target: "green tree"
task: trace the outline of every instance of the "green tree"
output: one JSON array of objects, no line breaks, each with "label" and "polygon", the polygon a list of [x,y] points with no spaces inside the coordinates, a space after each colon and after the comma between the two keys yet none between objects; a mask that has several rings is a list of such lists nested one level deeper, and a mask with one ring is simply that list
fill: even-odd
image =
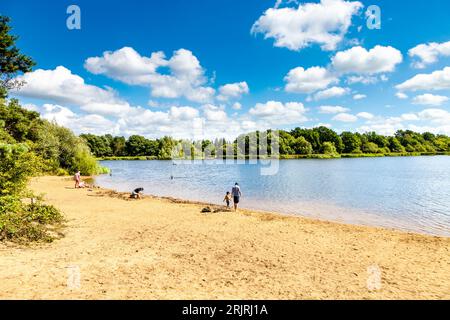
[{"label": "green tree", "polygon": [[19,81],[15,80],[16,75],[21,72],[30,72],[35,64],[31,58],[21,53],[19,49],[15,46],[18,37],[10,34],[11,28],[9,25],[10,19],[5,16],[0,16],[0,99],[5,99],[9,90],[20,87],[23,84]]},{"label": "green tree", "polygon": [[398,139],[394,137],[390,137],[388,138],[389,142],[389,148],[391,152],[398,153],[403,153],[405,152],[405,148],[402,145],[398,140]]},{"label": "green tree", "polygon": [[293,140],[292,149],[294,150],[295,154],[302,155],[308,155],[313,153],[313,149],[311,143],[307,141],[304,137],[299,137]]},{"label": "green tree", "polygon": [[36,157],[33,153],[29,152],[29,147],[25,144],[0,144],[0,196],[4,196],[6,195],[16,197],[22,196],[28,182],[29,177],[36,173],[38,170],[39,161],[37,161]]},{"label": "green tree", "polygon": [[322,149],[324,154],[325,153],[323,143],[326,142],[331,142],[333,143],[335,147],[337,152],[340,153],[343,151],[344,147],[341,137],[335,132],[327,127],[322,126],[320,127],[312,129],[319,134],[319,137],[322,144]]},{"label": "green tree", "polygon": [[368,153],[375,154],[380,152],[378,145],[372,142],[367,142],[362,145],[362,150],[364,153]]},{"label": "green tree", "polygon": [[112,152],[114,156],[124,156],[126,155],[125,151],[126,139],[123,137],[115,137],[112,139],[111,146]]},{"label": "green tree", "polygon": [[361,139],[358,134],[349,132],[343,132],[341,135],[342,143],[343,141],[344,147],[343,152],[346,153],[361,153],[361,143],[362,145]]},{"label": "green tree", "polygon": [[172,159],[172,153],[177,143],[173,138],[166,136],[158,140],[159,146],[159,152],[158,157],[161,159]]},{"label": "green tree", "polygon": [[338,153],[335,146],[333,142],[331,142],[327,141],[323,143],[323,154],[330,155],[337,155]]}]

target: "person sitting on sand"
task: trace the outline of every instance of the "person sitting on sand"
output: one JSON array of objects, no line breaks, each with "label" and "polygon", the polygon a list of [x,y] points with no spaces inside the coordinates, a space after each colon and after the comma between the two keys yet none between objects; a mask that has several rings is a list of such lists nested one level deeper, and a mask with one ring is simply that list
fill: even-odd
[{"label": "person sitting on sand", "polygon": [[141,192],[145,191],[144,190],[144,188],[138,188],[136,189],[131,193],[130,198],[135,199],[141,199]]},{"label": "person sitting on sand", "polygon": [[239,184],[237,183],[235,183],[235,185],[232,189],[232,193],[234,205],[234,210],[237,211],[238,205],[240,201],[240,198],[242,195]]},{"label": "person sitting on sand", "polygon": [[226,192],[226,194],[224,198],[223,202],[226,202],[227,206],[227,210],[228,209],[230,208],[231,198],[232,200],[231,194],[230,192]]},{"label": "person sitting on sand", "polygon": [[90,188],[88,189],[92,188],[92,186],[83,181],[82,180],[79,184],[79,188]]},{"label": "person sitting on sand", "polygon": [[75,184],[75,189],[80,188],[81,176],[81,174],[79,170],[78,169],[74,176]]}]

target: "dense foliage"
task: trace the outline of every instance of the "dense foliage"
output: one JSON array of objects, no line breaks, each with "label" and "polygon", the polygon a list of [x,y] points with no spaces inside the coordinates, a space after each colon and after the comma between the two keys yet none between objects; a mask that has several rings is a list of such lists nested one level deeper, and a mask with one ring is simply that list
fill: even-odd
[{"label": "dense foliage", "polygon": [[10,101],[0,100],[0,143],[12,145],[19,144],[27,147],[27,155],[31,157],[37,157],[36,163],[40,163],[40,171],[50,173],[57,173],[62,174],[73,173],[77,170],[81,170],[82,174],[89,175],[99,173],[101,169],[84,141],[67,128],[61,127],[54,123],[41,119],[39,113],[27,110],[21,107],[16,99],[11,99]]},{"label": "dense foliage", "polygon": [[15,80],[17,74],[30,71],[34,63],[32,59],[20,53],[19,49],[15,46],[16,36],[10,35],[9,18],[0,16],[0,240],[29,241],[49,241],[54,238],[49,230],[56,224],[62,221],[62,215],[56,208],[43,204],[40,198],[36,198],[27,188],[29,178],[42,173],[65,174],[79,170],[85,175],[98,173],[101,169],[84,141],[69,130],[40,118],[40,114],[22,108],[16,99],[7,100],[8,90],[19,87],[23,84]]},{"label": "dense foliage", "polygon": [[101,158],[131,157],[147,159],[168,159],[180,156],[190,158],[194,156],[199,157],[213,157],[223,154],[230,154],[247,156],[261,155],[262,151],[268,149],[268,153],[271,153],[271,141],[276,138],[280,156],[285,157],[324,155],[331,157],[348,156],[382,155],[401,154],[434,154],[450,152],[450,137],[428,133],[422,134],[407,130],[407,131],[400,130],[393,136],[384,136],[371,132],[362,134],[349,132],[338,133],[326,127],[317,127],[319,128],[307,129],[297,128],[290,131],[279,131],[276,136],[273,131],[261,132],[255,132],[240,136],[232,142],[223,139],[195,141],[177,140],[169,137],[153,140],[137,135],[130,136],[127,140],[123,137],[114,137],[110,135],[98,136],[90,134],[81,135],[88,145],[95,156]]}]

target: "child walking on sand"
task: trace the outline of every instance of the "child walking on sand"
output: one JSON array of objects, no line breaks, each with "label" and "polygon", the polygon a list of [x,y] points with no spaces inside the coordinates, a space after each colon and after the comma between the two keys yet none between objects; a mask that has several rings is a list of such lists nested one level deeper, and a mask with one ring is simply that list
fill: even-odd
[{"label": "child walking on sand", "polygon": [[230,208],[231,198],[232,200],[231,193],[229,192],[227,192],[224,198],[223,202],[226,202],[228,210]]}]

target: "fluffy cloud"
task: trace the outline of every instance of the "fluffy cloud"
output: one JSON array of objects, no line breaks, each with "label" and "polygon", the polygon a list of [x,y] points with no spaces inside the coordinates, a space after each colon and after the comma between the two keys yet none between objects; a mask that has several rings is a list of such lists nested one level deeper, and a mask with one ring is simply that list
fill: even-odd
[{"label": "fluffy cloud", "polygon": [[319,113],[326,114],[331,114],[344,113],[350,111],[350,109],[339,106],[321,106],[317,109],[319,109]]},{"label": "fluffy cloud", "polygon": [[422,94],[424,95],[419,95],[413,98],[413,104],[423,105],[434,106],[439,106],[441,105],[445,102],[449,100],[449,98],[445,96],[436,95],[430,94]]},{"label": "fluffy cloud", "polygon": [[370,84],[374,84],[378,82],[380,80],[376,77],[370,76],[349,76],[346,81],[348,84],[352,84],[359,83],[367,85]]},{"label": "fluffy cloud", "polygon": [[364,94],[355,94],[353,97],[354,100],[361,100],[366,98],[368,97]]},{"label": "fluffy cloud", "polygon": [[[89,71],[97,75],[101,74],[128,84],[134,85],[149,86],[153,97],[168,98],[178,98],[183,97],[191,101],[203,103],[211,101],[215,93],[213,88],[206,86],[208,79],[204,76],[204,71],[199,61],[190,50],[180,49],[174,52],[170,59],[167,60],[163,52],[153,52],[150,57],[144,57],[128,46],[113,52],[105,52],[102,57],[94,57],[88,58],[85,62],[85,68]],[[167,67],[170,72],[167,74],[158,72],[159,67]]]},{"label": "fluffy cloud", "polygon": [[50,121],[54,121],[60,125],[70,128],[78,134],[89,132],[96,134],[102,134],[108,133],[113,134],[118,133],[118,128],[115,123],[100,115],[90,114],[80,115],[75,113],[67,107],[53,104],[45,104],[41,106],[27,104],[26,108],[40,113],[42,118]]},{"label": "fluffy cloud", "polygon": [[375,131],[380,134],[389,135],[393,135],[398,130],[404,130],[409,129],[418,132],[431,132],[437,134],[450,134],[450,114],[448,111],[441,109],[426,109],[417,113],[409,113],[394,117],[376,117],[369,121],[363,126],[357,129],[361,132],[366,132]]},{"label": "fluffy cloud", "polygon": [[132,48],[128,47],[123,48],[113,52],[109,51],[104,52],[102,57],[92,57],[87,59],[84,65],[87,70],[96,75],[102,74],[131,85],[140,85],[149,84],[151,81],[151,75],[156,73],[156,71],[159,67],[168,65],[168,63],[163,52],[156,52],[152,53],[150,58],[143,57]]},{"label": "fluffy cloud", "polygon": [[345,73],[350,73],[372,75],[387,72],[391,72],[395,70],[396,65],[403,61],[403,57],[400,51],[390,46],[381,46],[377,45],[369,51],[359,45],[345,51],[338,52],[332,59],[332,65],[338,72]]},{"label": "fluffy cloud", "polygon": [[450,112],[447,111],[442,109],[426,109],[418,113],[419,120],[420,119],[425,120],[429,120],[439,125],[445,125],[450,126]]},{"label": "fluffy cloud", "polygon": [[348,122],[348,123],[352,122],[356,122],[358,119],[359,118],[351,114],[345,113],[340,113],[338,114],[332,118],[332,120],[342,122]]},{"label": "fluffy cloud", "polygon": [[53,70],[45,70],[39,69],[33,72],[27,73],[17,78],[26,84],[18,91],[14,93],[19,96],[34,98],[52,102],[56,104],[65,104],[76,105],[86,112],[107,115],[119,115],[127,112],[130,108],[129,104],[118,97],[115,91],[109,88],[105,89],[85,83],[84,79],[79,76],[74,74],[62,65]]},{"label": "fluffy cloud", "polygon": [[290,70],[288,74],[284,79],[286,83],[285,90],[292,93],[310,93],[327,88],[331,84],[338,82],[338,79],[333,75],[326,69],[321,67],[312,67],[306,70],[301,67],[297,67],[297,68]]},{"label": "fluffy cloud", "polygon": [[400,99],[408,99],[408,95],[405,94],[401,92],[397,92],[399,93],[396,93],[396,97]]},{"label": "fluffy cloud", "polygon": [[217,106],[209,104],[203,106],[204,113],[205,117],[208,121],[217,122],[225,122],[228,118],[226,113],[223,109],[222,107]]},{"label": "fluffy cloud", "polygon": [[299,4],[298,8],[270,8],[256,21],[251,30],[252,34],[263,33],[265,38],[274,38],[276,47],[285,47],[291,50],[300,50],[313,44],[320,44],[323,50],[335,50],[337,46],[343,39],[351,24],[352,16],[358,13],[363,6],[361,2],[355,1],[333,0],[321,0],[320,3],[313,3]]},{"label": "fluffy cloud", "polygon": [[238,102],[237,102],[232,105],[232,109],[237,110],[241,110],[242,108],[242,104]]},{"label": "fluffy cloud", "polygon": [[369,120],[373,119],[375,116],[373,114],[366,112],[361,112],[357,114],[357,117],[360,118],[364,119]]},{"label": "fluffy cloud", "polygon": [[225,85],[220,87],[219,90],[218,100],[223,101],[227,101],[231,99],[238,99],[244,94],[248,94],[249,92],[249,88],[247,83],[245,82],[241,82],[237,83],[227,84]]},{"label": "fluffy cloud", "polygon": [[401,91],[438,90],[446,90],[450,89],[450,67],[446,67],[442,70],[438,70],[430,74],[419,74],[401,84],[397,85],[396,88]]},{"label": "fluffy cloud", "polygon": [[417,58],[418,61],[413,62],[413,67],[421,69],[426,67],[428,65],[434,63],[438,61],[439,56],[450,56],[450,40],[449,42],[439,43],[434,42],[426,44],[421,44],[409,50],[408,54],[412,58]]},{"label": "fluffy cloud", "polygon": [[336,86],[325,90],[317,92],[313,97],[313,100],[321,100],[339,97],[346,95],[350,93],[350,89],[348,88],[336,87]]},{"label": "fluffy cloud", "polygon": [[308,120],[305,115],[306,109],[302,103],[294,102],[283,103],[276,101],[269,101],[265,103],[259,103],[249,110],[249,115],[253,116],[259,120],[266,123],[276,125],[285,125],[303,122]]}]

